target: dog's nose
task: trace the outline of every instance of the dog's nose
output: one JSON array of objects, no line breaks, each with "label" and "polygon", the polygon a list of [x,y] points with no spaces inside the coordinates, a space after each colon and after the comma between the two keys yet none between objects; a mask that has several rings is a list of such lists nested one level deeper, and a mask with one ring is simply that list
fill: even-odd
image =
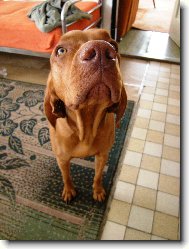
[{"label": "dog's nose", "polygon": [[99,60],[102,64],[116,59],[117,54],[114,48],[114,47],[109,43],[105,41],[97,40],[95,41],[89,41],[83,45],[80,51],[80,60],[83,62],[96,62]]}]

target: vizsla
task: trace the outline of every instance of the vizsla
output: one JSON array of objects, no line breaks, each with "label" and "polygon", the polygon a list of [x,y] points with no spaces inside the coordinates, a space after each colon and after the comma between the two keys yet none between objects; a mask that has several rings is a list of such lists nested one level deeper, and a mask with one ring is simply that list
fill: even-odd
[{"label": "vizsla", "polygon": [[[107,160],[109,151],[113,145],[115,125],[119,126],[120,120],[124,113],[127,102],[127,97],[120,73],[119,63],[120,61],[117,44],[114,40],[110,38],[108,32],[102,29],[93,29],[85,31],[71,31],[63,35],[51,56],[51,71],[48,79],[44,102],[45,112],[49,122],[51,144],[63,177],[64,187],[62,195],[64,201],[68,203],[76,194],[76,192],[70,174],[70,160],[75,157],[95,156],[95,173],[93,185],[93,198],[98,201],[103,201],[105,197],[105,191],[102,184],[102,177],[103,169]],[[116,120],[113,118],[116,113]]]}]

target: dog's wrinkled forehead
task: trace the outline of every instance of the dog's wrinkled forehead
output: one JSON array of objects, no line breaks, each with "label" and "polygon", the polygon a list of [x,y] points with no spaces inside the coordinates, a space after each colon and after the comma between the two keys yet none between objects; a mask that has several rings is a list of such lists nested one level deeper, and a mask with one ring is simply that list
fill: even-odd
[{"label": "dog's wrinkled forehead", "polygon": [[60,38],[60,43],[63,42],[72,43],[72,42],[76,43],[85,42],[92,40],[106,40],[106,41],[110,40],[110,37],[108,32],[102,29],[88,29],[90,30],[82,31],[77,30],[71,31],[62,36],[61,40]]},{"label": "dog's wrinkled forehead", "polygon": [[89,41],[96,40],[103,40],[112,43],[116,46],[117,43],[112,39],[107,31],[103,29],[91,29],[84,31],[76,30],[68,32],[62,36],[59,42],[55,48],[53,53],[52,56],[56,55],[57,48],[61,47],[66,49],[67,50],[77,51],[83,44]]}]

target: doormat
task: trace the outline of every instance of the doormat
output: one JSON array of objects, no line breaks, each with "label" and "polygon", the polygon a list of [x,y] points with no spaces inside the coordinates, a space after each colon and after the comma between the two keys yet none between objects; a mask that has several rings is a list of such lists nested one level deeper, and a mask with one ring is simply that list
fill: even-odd
[{"label": "doormat", "polygon": [[61,174],[50,145],[49,132],[47,120],[43,112],[44,86],[4,79],[0,79],[0,179],[0,239],[5,240],[96,240],[100,239],[99,234],[113,180],[114,174],[116,170],[134,105],[134,101],[129,101],[120,127],[116,132],[116,140],[109,155],[109,158],[104,170],[103,181],[107,196],[106,200],[102,203],[95,202],[92,197],[92,186],[94,174],[94,158],[90,157],[83,159],[73,159],[71,165],[71,172],[76,190],[78,195],[68,204],[64,203],[61,197],[63,185]]},{"label": "doormat", "polygon": [[152,0],[140,0],[139,3],[139,7],[136,16],[135,20],[132,26],[135,28],[143,30],[169,33],[170,26],[175,3],[175,0],[161,0],[155,1],[155,9]]}]

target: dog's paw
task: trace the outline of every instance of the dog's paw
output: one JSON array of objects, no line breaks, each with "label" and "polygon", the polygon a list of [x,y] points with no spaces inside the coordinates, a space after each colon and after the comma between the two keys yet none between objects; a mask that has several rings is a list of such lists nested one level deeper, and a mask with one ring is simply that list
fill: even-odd
[{"label": "dog's paw", "polygon": [[100,202],[104,201],[106,194],[106,193],[103,187],[97,187],[99,188],[94,188],[93,193],[93,199]]},{"label": "dog's paw", "polygon": [[62,196],[63,200],[67,203],[69,202],[76,196],[76,192],[74,188],[64,188],[63,191]]}]

